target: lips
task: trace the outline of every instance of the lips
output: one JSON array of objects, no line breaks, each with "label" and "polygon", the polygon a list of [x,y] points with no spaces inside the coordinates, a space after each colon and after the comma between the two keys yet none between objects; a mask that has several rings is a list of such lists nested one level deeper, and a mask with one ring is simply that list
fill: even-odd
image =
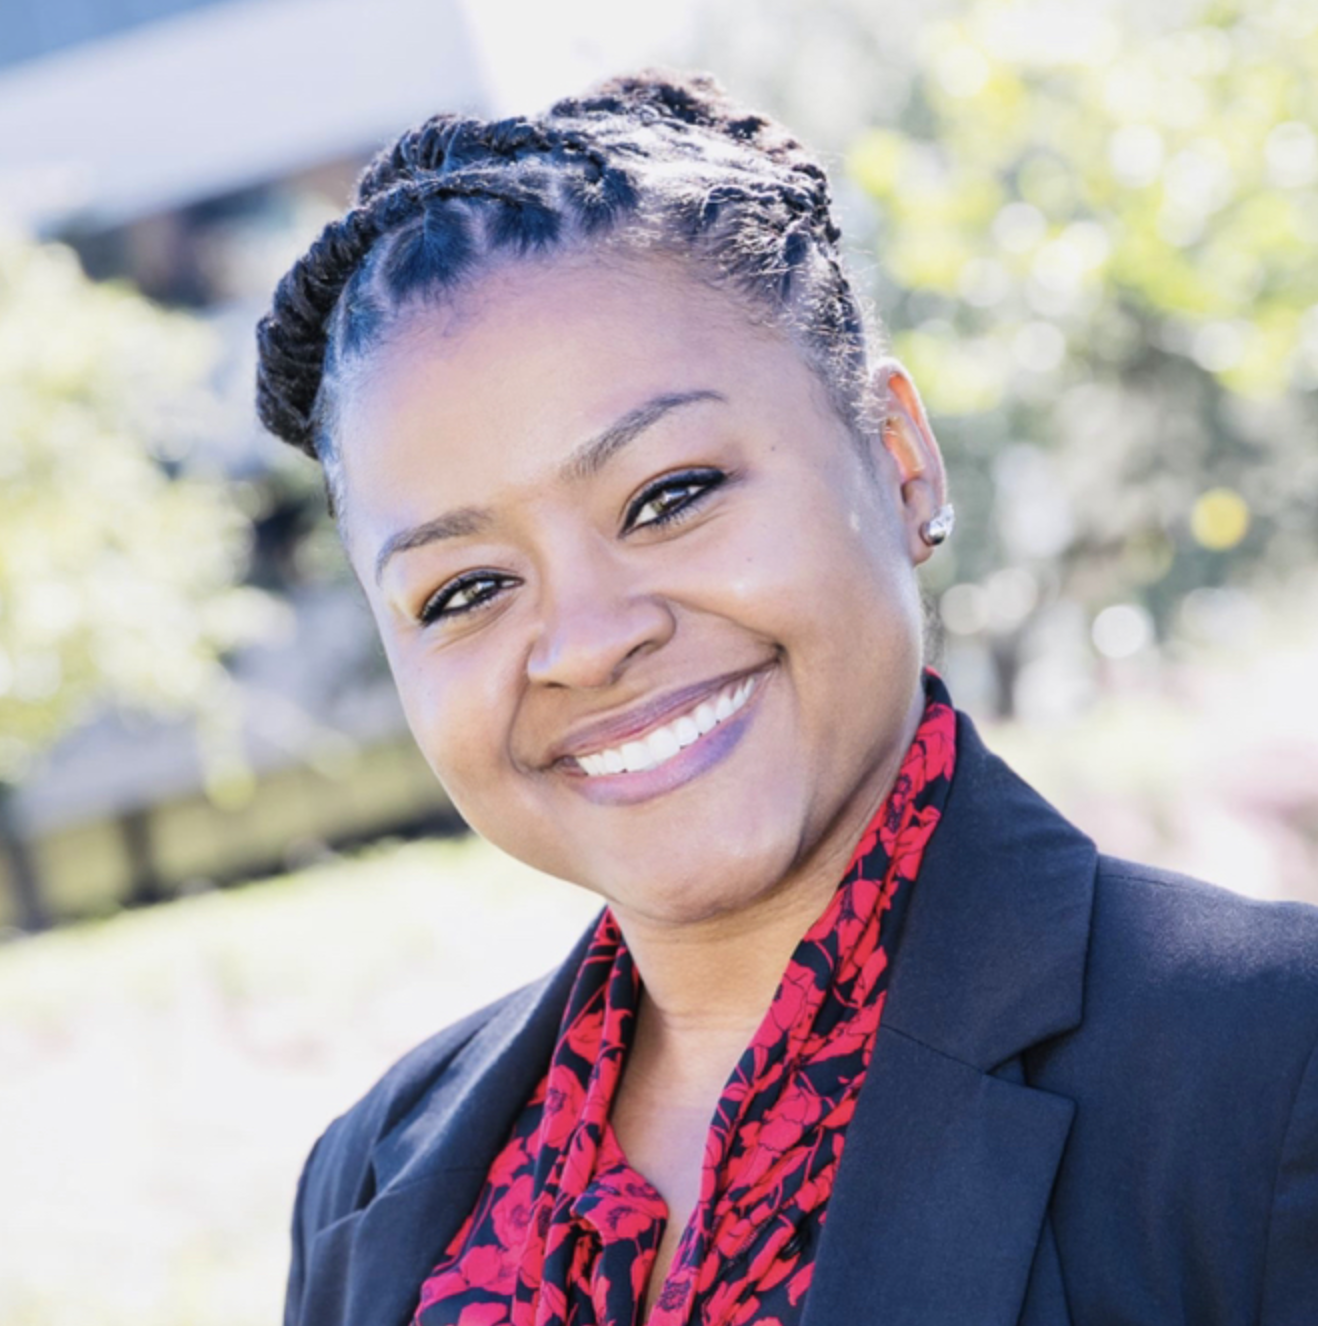
[{"label": "lips", "polygon": [[752,695],[765,670],[763,666],[752,671],[730,674],[672,692],[615,717],[585,726],[555,750],[549,761],[569,771],[595,777],[606,773],[639,772],[656,766],[708,733],[740,709]]},{"label": "lips", "polygon": [[577,755],[577,762],[588,776],[595,777],[610,774],[643,772],[665,763],[685,747],[691,745],[741,709],[755,688],[757,678],[752,676],[721,689],[716,696],[699,704],[670,722],[653,729],[644,737],[593,753]]}]

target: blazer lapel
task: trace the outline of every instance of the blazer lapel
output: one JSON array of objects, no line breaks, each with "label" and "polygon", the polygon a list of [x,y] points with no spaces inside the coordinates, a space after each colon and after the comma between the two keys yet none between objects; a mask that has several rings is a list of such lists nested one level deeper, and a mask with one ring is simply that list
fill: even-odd
[{"label": "blazer lapel", "polygon": [[969,719],[959,718],[957,767],[942,821],[928,846],[894,962],[893,976],[867,1079],[851,1124],[806,1303],[804,1326],[875,1322],[890,1326],[1010,1325],[1020,1319],[1032,1294],[1029,1321],[1059,1326],[1068,1320],[1058,1276],[1031,1274],[1045,1229],[1048,1202],[1074,1111],[1073,1101],[1027,1086],[1020,1056],[1028,1047],[1080,1024],[1096,855],[1093,845],[983,748]]},{"label": "blazer lapel", "polygon": [[873,1088],[866,1084],[864,1127],[859,1110],[849,1127],[843,1161],[830,1202],[806,1309],[805,1326],[874,1322],[889,1326],[963,1326],[1010,1326],[1019,1319],[1055,1171],[1075,1108],[1070,1101],[1003,1081],[961,1063],[881,1025],[872,1064]]},{"label": "blazer lapel", "polygon": [[371,1158],[376,1190],[368,1205],[320,1231],[311,1244],[300,1320],[306,1326],[406,1326],[415,1310],[419,1288],[474,1205],[489,1166],[549,1062],[562,1015],[577,969],[594,930],[592,925],[559,969],[514,997],[464,1047],[433,1091],[378,1143]]}]

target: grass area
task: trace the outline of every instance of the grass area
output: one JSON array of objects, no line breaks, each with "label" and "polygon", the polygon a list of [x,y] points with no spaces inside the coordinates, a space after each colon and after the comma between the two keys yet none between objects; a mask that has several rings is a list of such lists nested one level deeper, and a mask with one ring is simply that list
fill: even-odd
[{"label": "grass area", "polygon": [[599,907],[591,896],[528,870],[475,839],[380,848],[297,874],[20,941],[0,949],[0,1287],[0,1320],[8,1326],[56,1326],[93,1319],[101,1326],[261,1326],[278,1320],[287,1254],[287,1224],[297,1172],[315,1136],[401,1053],[451,1020],[553,965]]}]

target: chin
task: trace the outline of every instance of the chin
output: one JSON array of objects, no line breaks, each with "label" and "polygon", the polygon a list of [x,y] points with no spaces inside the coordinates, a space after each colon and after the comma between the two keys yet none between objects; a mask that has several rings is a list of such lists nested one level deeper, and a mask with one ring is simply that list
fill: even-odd
[{"label": "chin", "polygon": [[684,881],[665,887],[652,881],[645,888],[623,893],[618,889],[608,901],[623,918],[632,917],[656,925],[668,927],[686,927],[711,921],[745,906],[746,898],[712,893],[707,882]]},{"label": "chin", "polygon": [[711,852],[706,838],[703,849],[692,853],[690,859],[675,856],[671,850],[630,856],[628,874],[620,879],[615,863],[612,871],[604,861],[591,874],[591,882],[585,885],[608,901],[620,915],[664,926],[698,925],[754,908],[775,892],[775,884],[791,869],[791,853],[778,843],[768,850],[730,843],[721,844],[724,850]]}]

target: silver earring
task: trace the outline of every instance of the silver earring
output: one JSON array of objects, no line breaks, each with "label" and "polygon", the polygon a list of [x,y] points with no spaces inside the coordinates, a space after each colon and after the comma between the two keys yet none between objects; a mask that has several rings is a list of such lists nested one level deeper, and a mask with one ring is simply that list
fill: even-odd
[{"label": "silver earring", "polygon": [[955,523],[955,513],[951,504],[943,504],[919,529],[920,538],[930,547],[935,547],[946,541],[953,531]]}]

